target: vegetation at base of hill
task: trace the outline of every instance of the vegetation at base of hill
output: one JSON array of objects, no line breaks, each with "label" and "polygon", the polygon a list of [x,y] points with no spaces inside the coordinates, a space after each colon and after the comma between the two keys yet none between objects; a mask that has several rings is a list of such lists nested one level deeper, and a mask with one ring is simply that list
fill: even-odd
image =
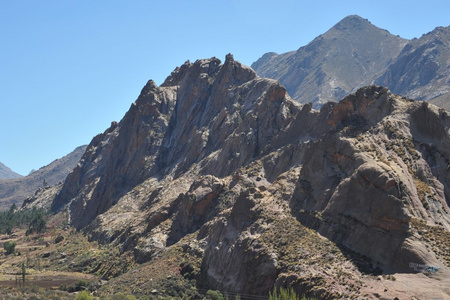
[{"label": "vegetation at base of hill", "polygon": [[17,210],[16,204],[13,204],[8,211],[0,212],[0,234],[12,234],[14,229],[26,225],[27,229],[26,234],[39,233],[43,233],[46,229],[46,224],[45,217],[48,213],[46,209],[40,208],[34,208],[30,210]]},{"label": "vegetation at base of hill", "polygon": [[85,291],[81,291],[80,293],[76,295],[75,300],[93,300],[94,298],[89,292]]},{"label": "vegetation at base of hill", "polygon": [[274,291],[269,293],[269,300],[313,300],[316,298],[313,298],[302,296],[297,295],[293,288],[287,289],[281,288],[279,289],[275,288]]}]

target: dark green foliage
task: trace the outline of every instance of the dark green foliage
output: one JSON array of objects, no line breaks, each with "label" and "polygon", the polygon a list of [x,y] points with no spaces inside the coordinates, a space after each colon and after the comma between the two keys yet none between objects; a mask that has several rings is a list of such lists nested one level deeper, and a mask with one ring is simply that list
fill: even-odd
[{"label": "dark green foliage", "polygon": [[80,279],[72,286],[60,286],[60,289],[65,290],[71,293],[79,291],[88,290],[90,286],[89,282],[85,281],[87,280]]},{"label": "dark green foliage", "polygon": [[28,228],[26,232],[26,236],[27,235],[34,233],[41,233],[45,231],[46,229],[46,222],[44,218],[44,216],[39,214],[40,215],[36,215],[28,224]]},{"label": "dark green foliage", "polygon": [[204,299],[217,300],[223,300],[224,298],[222,294],[218,291],[208,290],[206,294]]},{"label": "dark green foliage", "polygon": [[11,242],[7,241],[8,242],[5,242],[3,246],[6,252],[6,254],[11,254],[15,252],[15,248],[16,244],[15,242]]},{"label": "dark green foliage", "polygon": [[89,284],[86,280],[81,279],[76,282],[75,287],[78,289],[76,290],[81,290],[86,288],[90,285]]},{"label": "dark green foliage", "polygon": [[46,228],[45,216],[47,215],[47,210],[40,208],[35,208],[28,210],[18,210],[14,203],[9,210],[4,212],[0,212],[0,234],[11,234],[14,228],[20,227],[24,225],[28,226],[27,234],[44,232]]},{"label": "dark green foliage", "polygon": [[9,212],[12,213],[16,211],[17,209],[17,207],[15,203],[13,203],[10,208]]}]

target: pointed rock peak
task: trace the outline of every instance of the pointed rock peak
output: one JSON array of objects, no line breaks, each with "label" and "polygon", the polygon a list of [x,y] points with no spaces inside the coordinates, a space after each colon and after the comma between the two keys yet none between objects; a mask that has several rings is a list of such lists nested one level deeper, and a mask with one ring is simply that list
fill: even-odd
[{"label": "pointed rock peak", "polygon": [[230,79],[234,77],[234,84],[238,85],[256,78],[256,72],[251,68],[247,66],[242,64],[238,61],[235,61],[233,55],[229,53],[226,56],[225,62],[221,71],[221,73]]},{"label": "pointed rock peak", "polygon": [[368,26],[374,26],[366,19],[364,19],[357,15],[351,15],[346,17],[336,24],[336,25],[332,27],[337,30],[344,30],[361,29]]},{"label": "pointed rock peak", "polygon": [[156,83],[151,79],[147,82],[146,86],[147,88],[152,89],[156,89],[158,87]]},{"label": "pointed rock peak", "polygon": [[180,81],[186,72],[191,66],[192,65],[190,61],[188,59],[184,64],[179,67],[176,67],[174,71],[167,77],[161,86],[161,87],[174,86],[178,85]]},{"label": "pointed rock peak", "polygon": [[156,83],[152,80],[149,80],[142,90],[141,89],[141,93],[139,97],[147,95],[150,92],[155,91],[158,87]]}]

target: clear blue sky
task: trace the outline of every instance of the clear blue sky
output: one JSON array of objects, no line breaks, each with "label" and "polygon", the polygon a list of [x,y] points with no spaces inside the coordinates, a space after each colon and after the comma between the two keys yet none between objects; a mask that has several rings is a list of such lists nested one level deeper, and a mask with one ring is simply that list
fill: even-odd
[{"label": "clear blue sky", "polygon": [[231,52],[237,60],[249,65],[265,53],[271,51],[281,53],[297,49],[327,30],[347,15],[357,14],[379,27],[408,39],[419,37],[438,26],[450,26],[450,0],[330,1],[311,0],[203,1],[85,0],[0,0],[0,142],[0,161],[18,173],[25,175],[32,169],[37,169],[70,152],[79,145],[88,144],[95,135],[104,131],[112,121],[120,121],[147,81],[152,78],[160,85],[174,68],[186,61],[215,56],[223,60],[226,54]]}]

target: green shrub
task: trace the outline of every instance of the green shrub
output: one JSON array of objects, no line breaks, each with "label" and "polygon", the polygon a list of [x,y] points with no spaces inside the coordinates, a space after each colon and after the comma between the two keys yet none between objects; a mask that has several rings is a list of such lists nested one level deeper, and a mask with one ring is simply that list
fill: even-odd
[{"label": "green shrub", "polygon": [[75,300],[92,300],[95,298],[87,291],[82,291],[80,292],[76,295]]},{"label": "green shrub", "polygon": [[112,296],[111,300],[136,300],[136,297],[132,295],[125,295],[122,293],[117,293]]},{"label": "green shrub", "polygon": [[208,290],[206,294],[204,299],[215,300],[222,300],[224,299],[222,294],[218,291]]},{"label": "green shrub", "polygon": [[82,288],[86,288],[90,285],[89,284],[86,280],[81,279],[77,281],[75,285],[75,286],[79,291]]},{"label": "green shrub", "polygon": [[15,248],[16,244],[15,242],[11,242],[7,241],[8,242],[5,242],[3,246],[5,251],[6,251],[7,256],[9,254],[13,254],[15,252]]}]

